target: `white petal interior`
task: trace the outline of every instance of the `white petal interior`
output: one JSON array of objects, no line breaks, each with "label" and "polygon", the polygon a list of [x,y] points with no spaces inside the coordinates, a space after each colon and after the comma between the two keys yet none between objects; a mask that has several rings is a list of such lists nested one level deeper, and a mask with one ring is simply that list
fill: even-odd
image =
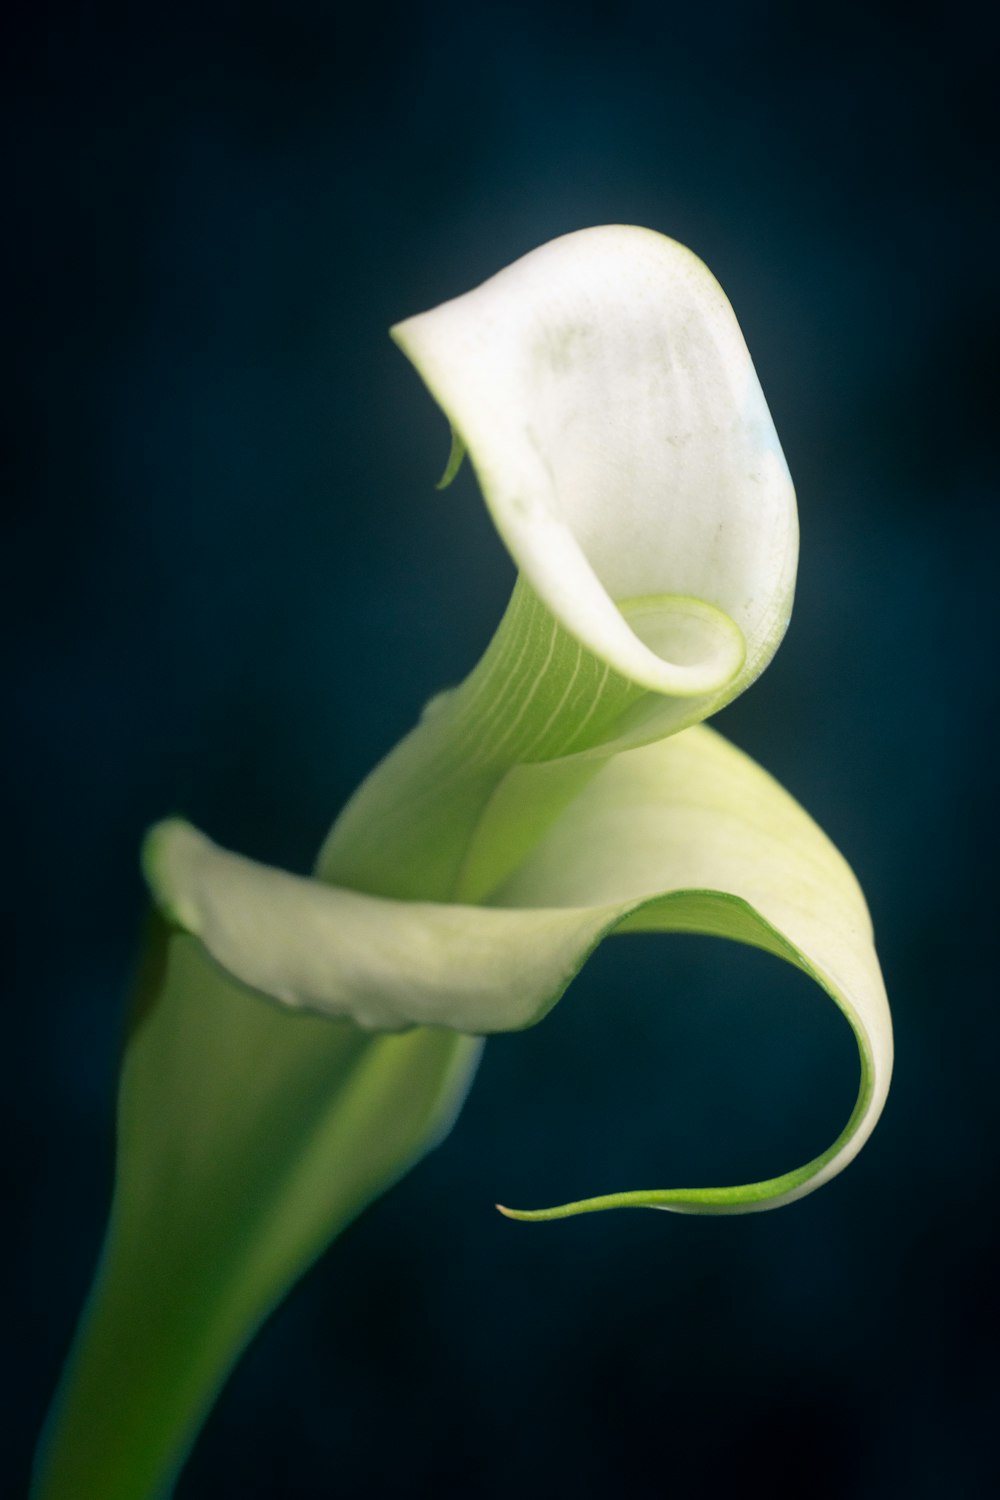
[{"label": "white petal interior", "polygon": [[736,677],[745,661],[745,642],[741,632],[728,615],[699,599],[681,595],[659,595],[622,602],[621,614],[633,634],[671,672],[673,693],[684,696],[699,696],[716,690]]}]

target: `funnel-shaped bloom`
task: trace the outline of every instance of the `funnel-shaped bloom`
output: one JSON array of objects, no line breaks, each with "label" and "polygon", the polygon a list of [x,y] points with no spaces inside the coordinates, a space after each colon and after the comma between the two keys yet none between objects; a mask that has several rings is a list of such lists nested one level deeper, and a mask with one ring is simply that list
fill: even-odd
[{"label": "funnel-shaped bloom", "polygon": [[[597,942],[616,930],[709,932],[765,948],[816,978],[853,1025],[862,1066],[858,1103],[840,1138],[821,1157],[774,1180],[740,1186],[623,1192],[522,1216],[547,1217],[627,1204],[723,1214],[772,1207],[806,1193],[844,1166],[873,1128],[892,1067],[890,1022],[864,900],[846,864],[800,808],[755,765],[700,723],[754,680],[777,648],[791,609],[798,547],[793,491],[766,405],[734,315],[716,282],[688,250],[646,230],[618,227],[582,231],[539,249],[474,291],[393,330],[453,425],[453,468],[466,450],[520,575],[509,607],[480,664],[460,686],[432,700],[417,728],[374,770],[331,829],[311,878],[289,874],[224,851],[179,819],[160,824],[147,839],[143,865],[162,919],[123,1076],[118,1193],[103,1278],[70,1378],[64,1446],[55,1448],[50,1495],[70,1471],[65,1454],[89,1447],[93,1495],[137,1497],[145,1482],[177,1465],[200,1413],[250,1330],[326,1240],[446,1131],[473,1073],[481,1036],[534,1024],[558,1000]],[[89,1434],[111,1377],[119,1382],[134,1436],[127,1482],[116,1490]],[[128,1373],[137,1360],[136,1326],[164,1369],[152,1439]],[[142,1302],[155,1261],[155,1313]]]}]

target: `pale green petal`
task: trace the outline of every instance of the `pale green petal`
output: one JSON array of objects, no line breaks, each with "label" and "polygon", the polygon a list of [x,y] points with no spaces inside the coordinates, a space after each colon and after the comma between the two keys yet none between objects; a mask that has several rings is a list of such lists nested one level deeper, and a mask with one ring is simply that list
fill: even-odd
[{"label": "pale green petal", "polygon": [[543,1212],[542,1217],[557,1217],[598,1208],[638,1205],[697,1212],[741,1212],[779,1206],[815,1189],[851,1162],[872,1131],[885,1102],[892,1068],[891,1021],[868,912],[860,887],[842,856],[794,800],[756,764],[707,727],[696,727],[670,740],[619,756],[598,773],[492,900],[513,906],[623,902],[619,931],[686,931],[726,937],[761,947],[792,963],[814,978],[842,1010],[856,1035],[862,1078],[855,1110],[838,1140],[822,1156],[781,1178],[736,1187],[615,1194]]},{"label": "pale green petal", "polygon": [[[842,1137],[824,1156],[781,1179],[732,1188],[625,1193],[573,1205],[556,1213],[631,1204],[730,1213],[778,1205],[815,1188],[849,1162],[872,1129],[885,1098],[891,1067],[891,1033],[888,1010],[864,898],[847,864],[803,810],[762,770],[714,732],[699,726],[661,743],[619,754],[583,786],[505,882],[481,906],[385,900],[294,877],[227,853],[181,822],[159,825],[147,849],[146,870],[163,906],[243,981],[291,1005],[384,1027],[426,1023],[477,1033],[516,1029],[539,1019],[554,1004],[601,937],[615,929],[703,932],[763,947],[809,973],[840,1006],[856,1033],[863,1073],[857,1108]],[[550,767],[541,767],[534,787],[527,769],[517,784],[536,810],[547,794]]]},{"label": "pale green petal", "polygon": [[429,1024],[477,1034],[516,1030],[531,1024],[554,1004],[609,921],[605,909],[512,911],[454,904],[392,900],[361,894],[280,871],[221,849],[189,825],[174,819],[153,829],[144,848],[144,866],[154,893],[168,917],[199,938],[222,967],[250,986],[284,1004],[385,1031]]},{"label": "pale green petal", "polygon": [[[565,629],[621,675],[657,692],[732,696],[762,671],[781,638],[790,613],[797,555],[797,528],[793,489],[767,407],[733,311],[714,278],[690,251],[661,235],[629,226],[605,226],[561,237],[526,256],[471,292],[397,325],[392,333],[419,371],[469,452],[495,522],[525,580]],[[746,654],[711,634],[679,650],[667,631],[649,642],[616,607],[623,599],[666,595],[702,600],[730,618],[746,641]]]}]

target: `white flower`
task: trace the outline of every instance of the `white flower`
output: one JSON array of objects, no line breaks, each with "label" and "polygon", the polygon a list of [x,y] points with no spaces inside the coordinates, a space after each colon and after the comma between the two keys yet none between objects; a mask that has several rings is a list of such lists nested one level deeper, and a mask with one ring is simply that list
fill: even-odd
[{"label": "white flower", "polygon": [[425,1024],[480,1035],[532,1025],[552,1006],[600,938],[623,927],[710,932],[763,946],[811,973],[841,1007],[856,1031],[863,1070],[858,1109],[832,1150],[786,1178],[737,1188],[617,1195],[584,1206],[628,1202],[720,1212],[772,1206],[809,1190],[850,1160],[873,1125],[885,1095],[892,1058],[888,1012],[863,897],[844,861],[796,804],[744,756],[697,723],[740,691],[765,667],[788,623],[798,551],[794,493],[764,399],[734,315],[716,282],[689,250],[646,230],[614,226],[575,233],[537,250],[473,291],[392,330],[447,414],[521,574],[512,605],[483,661],[374,772],[333,827],[313,878],[294,876],[227,853],[176,819],[152,831],[144,865],[159,905],[239,981],[285,1004],[387,1031]]}]

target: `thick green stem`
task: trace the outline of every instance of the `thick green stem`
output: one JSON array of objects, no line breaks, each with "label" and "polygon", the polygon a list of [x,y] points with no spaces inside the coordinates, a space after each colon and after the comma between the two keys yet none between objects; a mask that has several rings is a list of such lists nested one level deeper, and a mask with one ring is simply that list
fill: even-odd
[{"label": "thick green stem", "polygon": [[471,1081],[481,1046],[477,1039],[425,1028],[394,1036],[368,1033],[350,1024],[291,1014],[235,984],[210,961],[197,941],[155,922],[148,945],[121,1080],[115,1202],[99,1272],[40,1448],[33,1500],[142,1500],[167,1493],[223,1380],[262,1320],[323,1248],[370,1201],[397,1180],[447,1131]]}]

